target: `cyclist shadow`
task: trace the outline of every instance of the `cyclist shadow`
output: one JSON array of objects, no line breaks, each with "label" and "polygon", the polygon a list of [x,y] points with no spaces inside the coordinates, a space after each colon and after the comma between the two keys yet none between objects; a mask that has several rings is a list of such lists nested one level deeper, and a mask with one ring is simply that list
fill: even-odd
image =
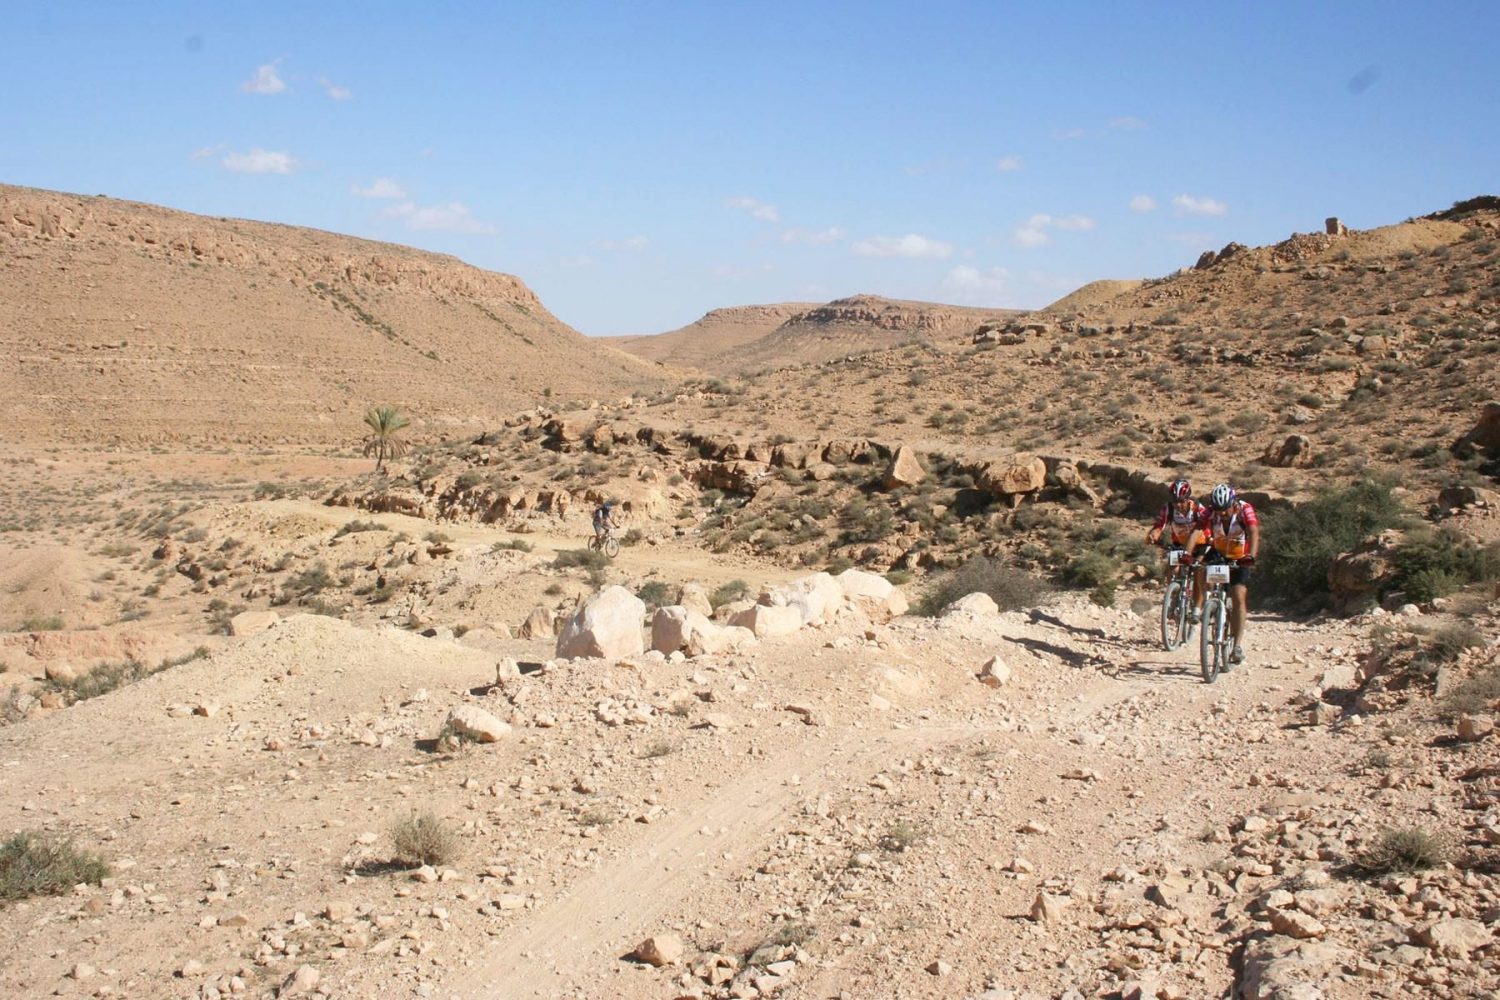
[{"label": "cyclist shadow", "polygon": [[1188,680],[1197,681],[1201,680],[1199,666],[1196,661],[1160,660],[1141,659],[1113,665],[1113,669],[1104,671],[1117,679],[1136,677],[1149,677],[1174,680]]}]

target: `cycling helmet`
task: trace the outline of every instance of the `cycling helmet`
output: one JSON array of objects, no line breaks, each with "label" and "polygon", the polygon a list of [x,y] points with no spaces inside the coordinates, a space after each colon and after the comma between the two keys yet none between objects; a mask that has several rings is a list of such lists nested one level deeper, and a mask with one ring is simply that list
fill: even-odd
[{"label": "cycling helmet", "polygon": [[1170,495],[1173,501],[1182,501],[1192,497],[1192,491],[1190,483],[1185,479],[1177,479],[1169,487]]},{"label": "cycling helmet", "polygon": [[1226,483],[1221,483],[1214,488],[1209,497],[1209,506],[1217,510],[1225,510],[1235,502],[1237,495],[1233,487]]}]

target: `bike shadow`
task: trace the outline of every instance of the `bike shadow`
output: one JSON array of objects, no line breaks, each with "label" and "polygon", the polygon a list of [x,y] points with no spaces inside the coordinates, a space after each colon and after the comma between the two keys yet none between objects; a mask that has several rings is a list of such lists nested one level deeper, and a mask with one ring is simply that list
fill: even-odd
[{"label": "bike shadow", "polygon": [[1188,680],[1201,683],[1201,674],[1198,663],[1194,661],[1147,660],[1143,659],[1116,665],[1114,671],[1106,671],[1116,678],[1149,677],[1173,680]]}]

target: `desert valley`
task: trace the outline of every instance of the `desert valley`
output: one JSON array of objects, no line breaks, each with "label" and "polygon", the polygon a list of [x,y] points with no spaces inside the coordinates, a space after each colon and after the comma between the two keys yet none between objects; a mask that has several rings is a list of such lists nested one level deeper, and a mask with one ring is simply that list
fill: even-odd
[{"label": "desert valley", "polygon": [[[1271,246],[1226,245],[1163,277],[1089,283],[1040,310],[987,309],[859,295],[829,301],[729,305],[654,337],[588,338],[556,318],[522,280],[409,247],[111,199],[0,185],[0,997],[867,998],[1339,1000],[1500,996],[1500,198],[1485,195],[1365,230],[1318,218]],[[1159,633],[1163,566],[1144,534],[1179,476],[1201,495],[1227,480],[1260,509],[1264,532],[1242,665],[1205,684],[1195,641],[1166,652]],[[590,549],[590,513],[611,498],[625,511],[617,557]],[[379,406],[401,418],[381,429],[365,420]]]}]

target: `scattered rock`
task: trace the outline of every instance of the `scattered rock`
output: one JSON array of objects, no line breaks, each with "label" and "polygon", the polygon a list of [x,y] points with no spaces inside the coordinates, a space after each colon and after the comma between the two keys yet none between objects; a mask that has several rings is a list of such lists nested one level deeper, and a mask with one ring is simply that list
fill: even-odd
[{"label": "scattered rock", "polygon": [[643,652],[645,648],[641,624],[645,614],[645,604],[625,588],[615,585],[606,588],[590,599],[568,622],[558,636],[554,655],[559,659],[592,658],[616,660]]},{"label": "scattered rock", "polygon": [[445,726],[458,736],[482,743],[494,743],[511,733],[511,726],[483,709],[470,705],[459,705],[449,711]]},{"label": "scattered rock", "polygon": [[640,943],[632,953],[634,959],[656,967],[673,965],[680,961],[684,951],[684,944],[676,934],[661,934],[646,939]]}]

